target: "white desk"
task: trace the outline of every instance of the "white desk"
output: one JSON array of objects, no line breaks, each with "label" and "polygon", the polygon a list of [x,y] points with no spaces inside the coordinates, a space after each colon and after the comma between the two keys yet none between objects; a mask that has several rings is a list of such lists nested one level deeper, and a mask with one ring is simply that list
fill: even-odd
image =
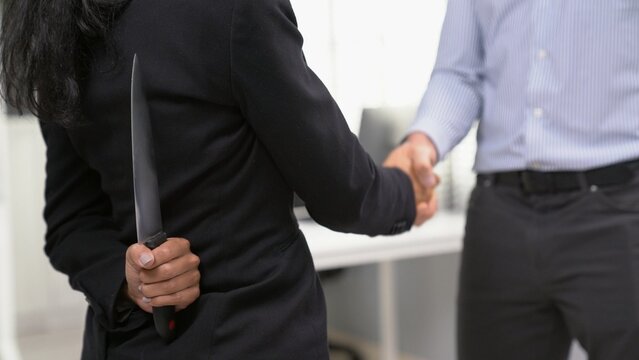
[{"label": "white desk", "polygon": [[311,221],[301,221],[300,226],[307,239],[317,270],[322,270],[375,263],[379,263],[380,315],[381,360],[397,360],[399,356],[397,341],[397,331],[395,297],[395,279],[393,261],[403,259],[431,256],[461,251],[465,217],[461,214],[449,214],[442,212],[425,224],[408,232],[392,237],[380,236],[373,238],[364,235],[346,234],[335,232],[321,226]]},{"label": "white desk", "polygon": [[364,235],[338,233],[321,226],[312,221],[300,221],[300,227],[307,239],[317,270],[321,270],[403,259],[429,256],[460,251],[461,247],[465,218],[463,214],[453,214],[442,212],[437,215],[420,227],[414,228],[408,232],[394,236],[380,236],[372,238]]}]

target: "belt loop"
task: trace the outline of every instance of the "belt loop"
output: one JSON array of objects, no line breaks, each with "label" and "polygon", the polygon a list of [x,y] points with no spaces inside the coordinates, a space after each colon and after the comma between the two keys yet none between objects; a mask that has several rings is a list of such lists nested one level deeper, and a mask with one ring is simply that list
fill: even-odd
[{"label": "belt loop", "polygon": [[519,178],[521,185],[521,189],[524,194],[529,194],[535,192],[537,188],[537,184],[535,183],[533,178],[533,174],[538,174],[540,173],[529,172],[531,171],[524,170],[519,173]]},{"label": "belt loop", "polygon": [[584,191],[590,191],[590,187],[589,186],[587,177],[585,172],[581,171],[580,171],[576,173],[578,182],[581,190]]},{"label": "belt loop", "polygon": [[484,187],[490,187],[494,185],[496,181],[496,176],[493,172],[488,174],[481,174],[479,178],[480,179],[480,183],[478,184]]}]

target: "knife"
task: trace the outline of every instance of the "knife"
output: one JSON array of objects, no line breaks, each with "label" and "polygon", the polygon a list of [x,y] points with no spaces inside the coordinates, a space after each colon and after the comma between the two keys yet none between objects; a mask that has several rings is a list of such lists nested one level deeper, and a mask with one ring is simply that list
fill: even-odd
[{"label": "knife", "polygon": [[[160,207],[160,202],[150,119],[147,101],[143,89],[142,76],[138,60],[137,53],[133,60],[131,87],[131,122],[133,178],[137,236],[138,243],[144,244],[150,249],[154,249],[162,244],[167,240],[167,236],[163,229]],[[163,339],[168,342],[173,340],[176,334],[175,307],[171,306],[153,307],[153,315],[156,330]]]}]

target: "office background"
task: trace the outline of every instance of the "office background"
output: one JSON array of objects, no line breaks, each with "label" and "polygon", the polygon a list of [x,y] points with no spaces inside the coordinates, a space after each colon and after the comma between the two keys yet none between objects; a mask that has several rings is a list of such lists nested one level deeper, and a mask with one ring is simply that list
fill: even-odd
[{"label": "office background", "polygon": [[[304,49],[308,63],[325,83],[340,105],[353,132],[358,134],[363,109],[386,107],[412,108],[416,106],[427,84],[435,59],[440,30],[447,0],[291,0],[305,41]],[[14,318],[23,359],[66,359],[65,354],[78,352],[85,303],[82,295],[70,290],[65,277],[52,270],[42,250],[44,227],[41,217],[43,205],[44,147],[34,119],[8,116],[4,110],[0,123],[0,233],[2,264],[0,270],[0,294],[7,294],[15,282],[15,298],[0,300],[0,339],[12,334],[8,326]],[[409,359],[454,360],[454,315],[458,253],[422,259],[407,260],[396,263],[399,348]],[[379,342],[377,306],[378,300],[377,267],[372,265],[351,268],[325,282],[331,332],[365,346]],[[470,170],[474,148],[472,134],[438,170],[445,180],[440,190],[443,208],[461,212],[473,180]],[[15,307],[15,315],[2,312]],[[575,354],[573,360],[583,359],[583,355]]]}]

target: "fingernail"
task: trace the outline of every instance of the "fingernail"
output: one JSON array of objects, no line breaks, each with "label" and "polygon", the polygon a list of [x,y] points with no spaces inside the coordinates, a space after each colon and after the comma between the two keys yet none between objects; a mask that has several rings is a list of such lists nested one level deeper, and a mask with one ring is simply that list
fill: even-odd
[{"label": "fingernail", "polygon": [[142,300],[144,303],[150,303],[151,301],[151,299],[146,297],[143,297]]},{"label": "fingernail", "polygon": [[145,253],[140,256],[139,260],[142,266],[146,266],[148,264],[153,260],[153,256],[151,254]]},{"label": "fingernail", "polygon": [[141,283],[138,287],[138,291],[141,292],[142,292],[142,287]]},{"label": "fingernail", "polygon": [[436,185],[436,180],[434,176],[432,175],[428,175],[424,176],[420,176],[420,181],[423,186],[428,187],[432,187]]}]

